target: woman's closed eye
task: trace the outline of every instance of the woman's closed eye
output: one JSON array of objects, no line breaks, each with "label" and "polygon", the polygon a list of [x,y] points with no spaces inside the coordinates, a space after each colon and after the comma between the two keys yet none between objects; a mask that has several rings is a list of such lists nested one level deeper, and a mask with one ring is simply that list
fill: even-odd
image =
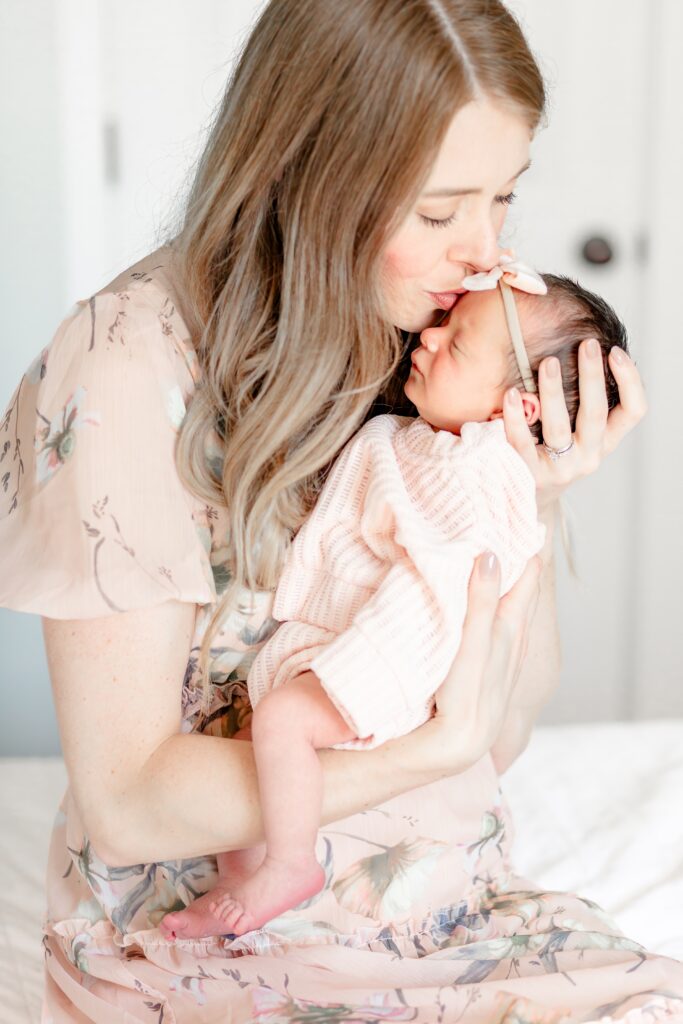
[{"label": "woman's closed eye", "polygon": [[441,219],[432,218],[422,214],[420,214],[420,219],[429,226],[439,228],[445,228],[452,224],[456,218],[454,213],[447,218]]},{"label": "woman's closed eye", "polygon": [[[456,219],[456,214],[454,213],[445,218],[436,218],[430,217],[424,214],[419,214],[420,219],[430,227],[439,228],[445,228],[451,225]],[[516,193],[512,191],[506,194],[495,196],[495,202],[500,205],[509,206],[516,200]]]}]

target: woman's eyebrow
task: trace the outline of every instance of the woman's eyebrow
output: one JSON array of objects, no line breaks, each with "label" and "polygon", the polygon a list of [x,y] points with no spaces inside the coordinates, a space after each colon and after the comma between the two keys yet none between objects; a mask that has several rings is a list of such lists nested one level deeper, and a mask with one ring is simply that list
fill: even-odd
[{"label": "woman's eyebrow", "polygon": [[[474,188],[461,188],[459,189],[445,188],[443,189],[436,189],[427,191],[421,194],[424,198],[437,197],[447,197],[477,194],[481,193],[482,189]],[[511,181],[515,180],[531,166],[531,161],[528,161],[520,170],[509,179]]]}]

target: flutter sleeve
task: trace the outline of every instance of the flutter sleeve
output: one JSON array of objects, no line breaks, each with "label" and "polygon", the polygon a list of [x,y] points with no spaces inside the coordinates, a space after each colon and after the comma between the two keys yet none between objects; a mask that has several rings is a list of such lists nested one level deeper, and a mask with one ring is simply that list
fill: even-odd
[{"label": "flutter sleeve", "polygon": [[201,520],[202,504],[183,486],[176,468],[174,452],[177,431],[192,391],[192,377],[158,308],[139,292],[101,293],[77,305],[60,324],[50,344],[40,352],[21,379],[0,423],[0,606],[60,619],[91,618],[152,605],[172,599],[203,604],[216,598]]}]

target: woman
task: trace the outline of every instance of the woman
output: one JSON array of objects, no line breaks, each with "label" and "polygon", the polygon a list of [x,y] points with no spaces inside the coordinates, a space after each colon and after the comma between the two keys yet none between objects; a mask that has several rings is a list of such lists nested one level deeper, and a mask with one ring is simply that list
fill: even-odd
[{"label": "woman", "polygon": [[[368,414],[393,405],[401,384],[401,333],[420,331],[453,305],[463,276],[497,263],[499,231],[543,108],[543,84],[517,25],[497,0],[271,0],[248,42],[199,165],[182,226],[171,241],[74,309],[22,379],[3,421],[0,451],[12,452],[0,529],[3,604],[41,614],[70,785],[53,830],[49,868],[44,1021],[379,1020],[480,1021],[656,1019],[683,1006],[682,968],[628,941],[595,905],[570,894],[542,893],[510,873],[511,826],[497,778],[525,745],[531,721],[556,681],[557,647],[549,547],[535,611],[539,564],[531,564],[513,593],[497,603],[498,567],[483,557],[473,575],[463,645],[438,695],[438,714],[416,732],[368,752],[321,750],[326,791],[317,854],[328,878],[322,894],[244,937],[163,941],[157,923],[213,886],[217,852],[254,845],[263,838],[251,744],[230,739],[249,719],[245,681],[250,661],[275,626],[268,609],[283,554],[313,503],[326,467]],[[582,408],[573,448],[555,462],[535,451],[518,406],[506,402],[507,435],[535,472],[544,520],[551,526],[553,499],[572,480],[592,470],[642,415],[645,400],[633,363],[611,359],[622,402],[606,422],[601,365],[585,346],[581,356]],[[550,446],[562,451],[572,441],[552,359],[540,374],[544,432]]]}]

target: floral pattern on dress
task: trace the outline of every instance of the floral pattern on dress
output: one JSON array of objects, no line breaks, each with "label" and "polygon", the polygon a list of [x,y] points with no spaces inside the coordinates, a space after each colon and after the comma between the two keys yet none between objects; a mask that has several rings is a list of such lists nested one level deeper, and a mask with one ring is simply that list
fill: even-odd
[{"label": "floral pattern on dress", "polygon": [[[217,878],[215,855],[117,867],[106,865],[83,828],[70,790],[54,823],[48,870],[48,905],[44,923],[46,990],[43,1024],[71,1018],[112,1024],[123,1019],[162,1024],[229,1024],[415,1021],[426,1024],[639,1024],[683,1019],[683,966],[632,943],[596,905],[571,893],[549,892],[515,875],[511,867],[512,822],[489,756],[463,774],[425,786],[320,828],[315,853],[325,870],[325,886],[316,896],[245,936],[166,942],[157,928],[161,917],[212,888]],[[71,542],[78,546],[81,578],[55,596],[51,610],[84,617],[176,599],[192,600],[198,610],[184,679],[178,689],[183,731],[228,738],[249,722],[251,714],[246,679],[255,654],[279,624],[271,616],[272,594],[242,595],[213,640],[210,665],[211,701],[208,713],[201,711],[198,651],[215,602],[229,583],[226,513],[184,491],[170,489],[163,509],[146,497],[155,530],[140,535],[140,518],[124,487],[127,459],[147,456],[146,475],[169,465],[169,453],[200,373],[196,355],[175,303],[163,251],[129,269],[99,294],[78,303],[24,375],[0,424],[0,534],[4,556],[28,541],[15,573],[20,585],[30,571],[40,601],[45,551],[35,551],[29,505],[48,537],[58,502],[73,509]],[[114,439],[104,450],[118,467],[109,486],[94,486],[82,460],[95,438],[107,436],[113,424],[88,419],[108,406],[93,382],[108,383],[110,370],[123,368],[159,391],[154,402],[133,402],[118,427],[138,426],[124,453]],[[207,464],[217,480],[223,466],[218,436],[208,439]],[[32,402],[43,387],[59,383],[48,403]],[[67,490],[78,467],[83,490]],[[231,793],[216,813],[230,816]],[[63,536],[49,554],[58,560]]]},{"label": "floral pattern on dress", "polygon": [[382,852],[369,855],[356,862],[337,878],[332,889],[339,903],[355,913],[377,920],[399,917],[407,913],[426,878],[436,870],[440,855],[446,847],[445,843],[420,838],[415,840],[402,840],[393,846],[381,846]]},{"label": "floral pattern on dress", "polygon": [[86,425],[99,426],[101,422],[100,414],[92,411],[86,413],[83,409],[86,397],[85,387],[80,386],[68,398],[62,410],[50,421],[37,409],[37,415],[44,425],[40,428],[34,439],[34,447],[37,453],[36,472],[38,484],[45,482],[73,456],[77,440],[76,432]]}]

